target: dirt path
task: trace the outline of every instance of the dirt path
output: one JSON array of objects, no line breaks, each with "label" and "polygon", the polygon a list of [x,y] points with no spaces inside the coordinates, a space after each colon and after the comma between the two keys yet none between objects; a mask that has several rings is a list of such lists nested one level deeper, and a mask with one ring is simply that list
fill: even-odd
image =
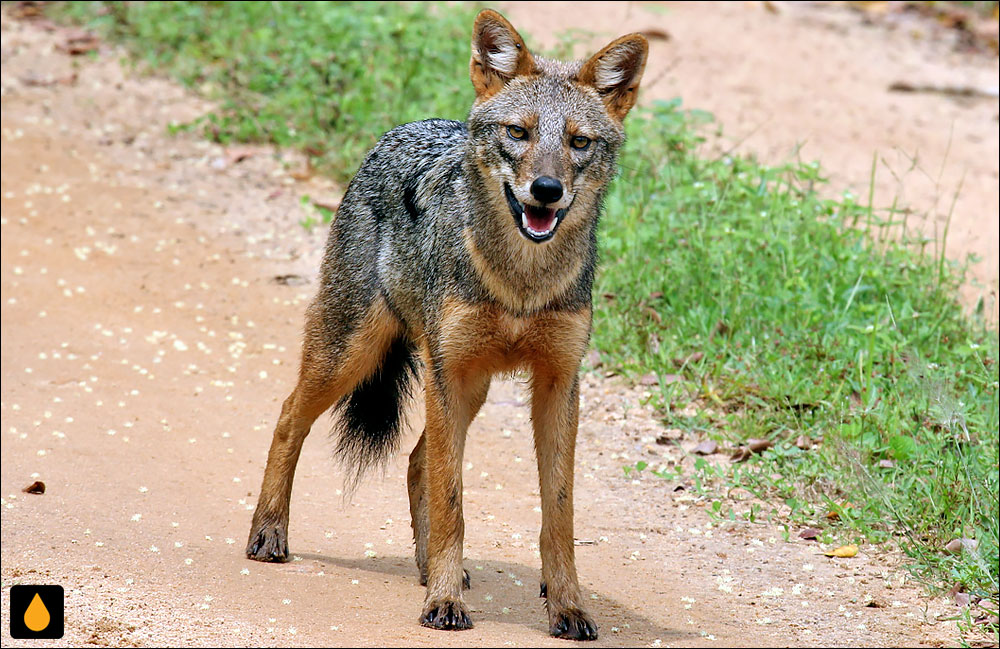
[{"label": "dirt path", "polygon": [[[290,535],[296,560],[282,566],[249,562],[242,554],[273,423],[294,379],[303,309],[313,290],[313,281],[325,232],[301,229],[299,196],[332,196],[332,187],[292,180],[279,157],[263,150],[237,164],[222,149],[189,137],[165,137],[165,124],[200,114],[205,105],[165,81],[127,77],[107,50],[95,62],[71,59],[54,48],[64,34],[9,20],[5,6],[2,25],[2,269],[2,427],[2,633],[7,634],[10,584],[55,582],[67,588],[65,644],[150,645],[567,646],[546,636],[536,541],[541,520],[528,417],[520,385],[498,382],[470,432],[465,471],[466,563],[474,582],[467,597],[478,625],[470,632],[443,635],[417,626],[423,595],[412,562],[404,477],[412,435],[386,471],[345,502],[322,425],[306,444],[296,480]],[[905,580],[897,558],[865,549],[856,559],[826,559],[817,546],[764,525],[714,527],[689,489],[654,478],[626,479],[620,467],[641,458],[655,464],[681,460],[678,448],[653,443],[659,431],[637,390],[589,376],[585,381],[577,478],[578,569],[602,633],[599,644],[637,646],[936,645],[953,641],[954,625],[932,621],[956,609],[944,600],[928,600]],[[20,493],[34,479],[47,483],[44,496]]]},{"label": "dirt path", "polygon": [[860,14],[822,3],[765,2],[664,2],[655,13],[639,3],[509,2],[503,6],[515,26],[523,25],[546,46],[555,45],[557,30],[574,28],[595,33],[593,39],[578,38],[580,57],[623,33],[656,29],[670,38],[652,40],[649,65],[644,76],[641,101],[682,97],[685,107],[712,111],[726,130],[711,148],[753,154],[771,163],[820,160],[836,194],[848,189],[866,205],[873,155],[878,155],[873,204],[888,207],[896,199],[915,210],[906,222],[931,239],[927,250],[935,251],[952,215],[945,248],[949,258],[962,259],[971,252],[981,259],[970,268],[973,281],[963,288],[963,301],[973,307],[981,297],[994,324],[997,320],[998,266],[1000,262],[1000,134],[997,98],[956,98],[934,93],[895,93],[887,88],[900,80],[914,85],[963,86],[997,90],[1000,60],[981,53],[962,53],[953,46],[955,32],[907,15],[868,26]]}]

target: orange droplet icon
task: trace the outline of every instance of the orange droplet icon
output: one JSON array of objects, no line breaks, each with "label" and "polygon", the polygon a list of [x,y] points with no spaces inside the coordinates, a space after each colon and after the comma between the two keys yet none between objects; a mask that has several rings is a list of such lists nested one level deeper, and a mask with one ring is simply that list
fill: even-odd
[{"label": "orange droplet icon", "polygon": [[40,632],[46,628],[50,622],[50,614],[48,610],[45,606],[38,593],[35,593],[33,598],[26,610],[24,616],[24,622],[27,628],[35,632]]}]

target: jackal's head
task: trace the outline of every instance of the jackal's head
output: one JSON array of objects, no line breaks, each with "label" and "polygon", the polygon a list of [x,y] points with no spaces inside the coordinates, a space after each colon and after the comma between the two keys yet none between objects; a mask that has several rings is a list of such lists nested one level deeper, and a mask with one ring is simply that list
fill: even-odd
[{"label": "jackal's head", "polygon": [[498,13],[486,9],[479,14],[474,25],[470,69],[476,97],[468,122],[478,171],[499,213],[529,241],[539,244],[553,239],[561,227],[566,234],[584,229],[596,219],[603,190],[615,173],[617,153],[624,140],[623,120],[636,101],[637,90],[646,60],[648,45],[643,35],[633,34],[618,38],[585,62],[557,62],[533,56],[516,30]]}]

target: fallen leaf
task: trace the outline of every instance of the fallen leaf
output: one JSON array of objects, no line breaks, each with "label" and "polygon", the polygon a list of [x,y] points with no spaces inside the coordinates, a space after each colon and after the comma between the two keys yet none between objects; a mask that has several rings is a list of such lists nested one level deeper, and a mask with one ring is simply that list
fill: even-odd
[{"label": "fallen leaf", "polygon": [[665,445],[675,442],[683,438],[683,433],[676,429],[669,429],[665,432],[660,434],[655,440],[656,444]]},{"label": "fallen leaf", "polygon": [[74,56],[88,53],[99,49],[100,43],[99,39],[93,34],[84,30],[75,29],[67,32],[65,38],[61,43],[57,44],[58,49],[70,55]]},{"label": "fallen leaf", "polygon": [[767,449],[772,447],[772,441],[765,439],[748,439],[747,444],[750,450],[755,453],[760,453]]},{"label": "fallen leaf", "polygon": [[880,460],[878,466],[881,468],[895,468],[895,462],[890,459],[884,459]]},{"label": "fallen leaf", "polygon": [[226,150],[226,159],[228,164],[231,165],[236,164],[255,155],[258,151],[255,149],[248,147],[234,147]]},{"label": "fallen leaf", "polygon": [[300,181],[306,181],[313,177],[314,171],[310,164],[305,166],[288,171],[288,175],[295,180]]},{"label": "fallen leaf", "polygon": [[903,81],[896,81],[889,86],[888,90],[894,92],[923,93],[941,94],[947,96],[970,97],[989,99],[996,99],[1000,92],[996,86],[982,87],[924,84],[920,84]]},{"label": "fallen leaf", "polygon": [[838,520],[840,517],[840,511],[845,510],[843,509],[854,508],[853,504],[848,501],[843,501],[843,502],[836,504],[834,509],[827,512],[826,517],[831,520]]},{"label": "fallen leaf", "polygon": [[300,286],[308,283],[308,280],[303,276],[296,274],[283,274],[281,275],[276,275],[271,278],[273,282],[280,285],[293,286]]},{"label": "fallen leaf", "polygon": [[799,537],[806,540],[816,540],[818,536],[823,531],[818,528],[813,528],[811,527],[803,529],[799,534]]},{"label": "fallen leaf", "polygon": [[801,450],[810,450],[813,444],[811,439],[805,435],[799,435],[796,439],[795,446]]},{"label": "fallen leaf", "polygon": [[25,20],[33,20],[43,17],[43,3],[34,1],[15,2],[10,10],[10,15],[15,18]]},{"label": "fallen leaf", "polygon": [[659,382],[658,378],[655,374],[651,373],[642,376],[639,381],[641,385],[650,386],[657,385]]},{"label": "fallen leaf", "polygon": [[737,463],[742,462],[746,460],[752,456],[752,452],[747,448],[743,446],[739,446],[730,458],[730,462]]},{"label": "fallen leaf", "polygon": [[685,358],[681,359],[673,358],[673,363],[677,366],[682,366],[698,362],[704,358],[704,353],[700,351],[691,354]]},{"label": "fallen leaf", "polygon": [[848,545],[841,546],[829,552],[825,552],[824,555],[829,557],[844,558],[850,558],[856,556],[858,553],[858,545],[850,544]]},{"label": "fallen leaf", "polygon": [[975,539],[961,538],[957,538],[950,541],[944,546],[944,550],[948,553],[953,555],[958,554],[964,549],[970,551],[974,550],[978,547],[978,543]]},{"label": "fallen leaf", "polygon": [[328,210],[332,212],[336,212],[340,205],[340,201],[336,200],[322,201],[324,200],[313,200],[312,203],[315,207],[324,209]]},{"label": "fallen leaf", "polygon": [[712,440],[704,440],[697,445],[692,451],[694,454],[703,455],[710,455],[716,453],[719,444]]},{"label": "fallen leaf", "polygon": [[671,39],[669,33],[662,29],[658,28],[647,28],[638,32],[646,36],[650,40],[660,40],[667,41]]},{"label": "fallen leaf", "polygon": [[962,592],[958,592],[954,594],[954,601],[957,607],[966,608],[970,605],[970,597],[968,593]]},{"label": "fallen leaf", "polygon": [[46,488],[44,482],[40,481],[36,481],[21,490],[24,492],[31,494],[44,494]]},{"label": "fallen leaf", "polygon": [[662,324],[662,316],[654,309],[650,307],[645,307],[644,311],[648,316],[658,324]]},{"label": "fallen leaf", "polygon": [[663,293],[660,291],[655,291],[650,294],[649,297],[650,300],[655,300],[659,299],[663,297]]}]

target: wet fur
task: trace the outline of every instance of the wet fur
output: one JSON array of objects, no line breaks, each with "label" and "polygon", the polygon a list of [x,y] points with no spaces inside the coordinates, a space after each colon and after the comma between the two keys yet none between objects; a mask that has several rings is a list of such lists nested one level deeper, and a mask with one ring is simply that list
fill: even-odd
[{"label": "wet fur", "polygon": [[[418,570],[427,592],[420,623],[439,629],[463,629],[473,626],[461,594],[469,579],[463,568],[462,461],[467,428],[485,400],[492,376],[522,369],[531,373],[532,413],[543,513],[540,543],[544,592],[552,635],[576,639],[596,639],[597,627],[585,609],[576,574],[573,539],[573,467],[578,418],[578,368],[590,337],[592,287],[597,256],[596,230],[607,185],[616,171],[617,154],[624,140],[622,120],[634,103],[648,47],[640,35],[622,36],[585,63],[565,63],[534,57],[512,26],[496,12],[482,11],[474,27],[470,74],[477,96],[466,123],[435,119],[403,125],[382,136],[348,187],[329,234],[318,293],[308,310],[298,384],[284,404],[274,434],[246,552],[251,559],[287,561],[288,510],[294,471],[303,442],[317,416],[333,407],[337,414],[337,454],[348,467],[350,483],[398,450],[403,409],[419,365],[423,366],[427,424],[410,457],[407,479]],[[565,212],[552,238],[540,244],[523,236],[504,186],[527,205],[532,181],[542,175],[558,179],[566,191],[556,206]],[[525,129],[531,137],[515,141],[506,130],[511,123]],[[568,145],[574,135],[590,138],[585,150]]]}]

